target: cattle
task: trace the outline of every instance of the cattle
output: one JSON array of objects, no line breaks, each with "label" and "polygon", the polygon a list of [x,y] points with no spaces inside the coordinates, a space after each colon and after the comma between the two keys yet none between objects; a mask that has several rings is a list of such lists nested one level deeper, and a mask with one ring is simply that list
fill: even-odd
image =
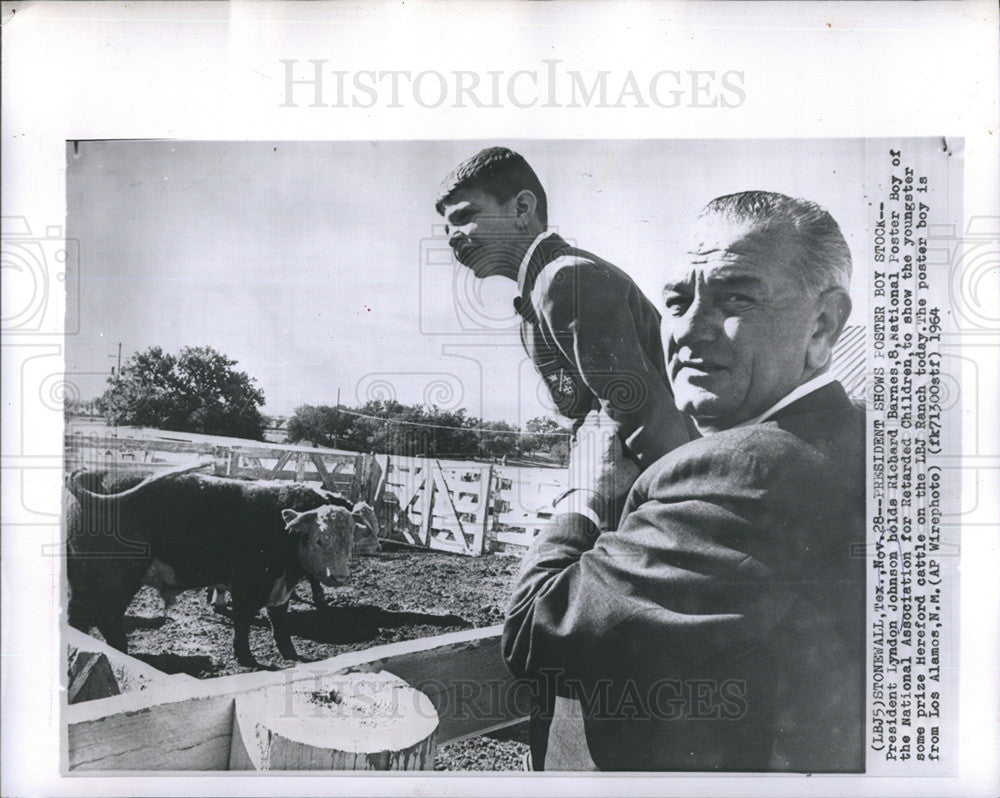
[{"label": "cattle", "polygon": [[[374,510],[367,502],[359,501],[353,505],[352,512],[355,523],[353,555],[370,555],[379,552],[381,548],[378,538],[379,526]],[[162,581],[162,574],[153,569],[157,564],[155,560],[146,578],[146,583],[158,588],[167,608],[171,605],[176,595],[172,586]],[[206,601],[221,610],[225,605],[225,597],[229,590],[229,585],[220,584],[208,588],[206,592]],[[319,607],[327,606],[322,586],[318,580],[307,577],[311,587],[313,603]],[[328,497],[329,503],[350,508],[342,494],[319,490]]]},{"label": "cattle", "polygon": [[306,575],[322,599],[322,585],[342,585],[350,578],[349,560],[355,552],[377,550],[378,541],[364,507],[354,514],[344,497],[300,483],[255,482],[190,473],[194,468],[150,477],[116,493],[98,493],[102,478],[93,472],[76,472],[67,480],[66,531],[70,589],[69,624],[86,631],[95,625],[109,644],[127,653],[124,612],[144,580],[158,588],[167,603],[179,590],[227,585],[233,600],[234,644],[237,661],[244,666],[259,667],[249,647],[249,626],[261,609],[266,606],[279,652],[288,659],[298,658],[286,625],[287,603],[298,581]]}]

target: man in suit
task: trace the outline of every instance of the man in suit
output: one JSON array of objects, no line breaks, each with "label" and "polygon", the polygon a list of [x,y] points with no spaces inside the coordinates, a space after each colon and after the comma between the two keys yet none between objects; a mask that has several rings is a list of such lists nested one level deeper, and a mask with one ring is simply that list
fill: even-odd
[{"label": "man in suit", "polygon": [[617,531],[600,531],[608,500],[638,473],[611,435],[603,437],[603,463],[570,463],[574,491],[564,498],[557,523],[539,534],[524,560],[503,635],[503,654],[514,675],[547,680],[560,695],[570,692],[579,703],[558,702],[544,752],[535,751],[534,766],[549,769],[780,771],[856,772],[864,769],[865,596],[864,543],[864,417],[828,373],[833,346],[849,314],[850,253],[835,220],[815,204],[771,193],[749,192],[717,198],[701,214],[693,247],[687,256],[664,266],[664,330],[669,378],[677,408],[692,416],[702,436],[672,450],[643,473],[631,488]]},{"label": "man in suit", "polygon": [[547,196],[536,174],[521,155],[501,146],[482,150],[455,168],[443,182],[435,208],[445,219],[449,242],[458,260],[478,277],[501,276],[516,282],[520,291],[514,306],[521,319],[521,337],[525,349],[547,387],[559,414],[575,434],[590,411],[599,410],[621,439],[625,453],[641,469],[693,436],[687,420],[675,409],[668,386],[661,339],[659,313],[630,278],[619,268],[596,256],[571,246],[548,227]]}]

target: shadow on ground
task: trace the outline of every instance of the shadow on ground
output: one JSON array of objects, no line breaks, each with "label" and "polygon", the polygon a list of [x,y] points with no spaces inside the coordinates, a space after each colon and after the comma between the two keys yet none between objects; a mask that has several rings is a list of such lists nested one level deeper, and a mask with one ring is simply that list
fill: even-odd
[{"label": "shadow on ground", "polygon": [[[409,626],[427,626],[451,628],[469,628],[473,625],[459,615],[385,610],[377,606],[364,604],[346,606],[318,607],[308,602],[314,609],[304,610],[290,609],[287,618],[288,631],[293,636],[310,640],[316,643],[338,645],[366,642],[375,639],[381,630]],[[252,626],[270,629],[270,623],[265,614],[261,613],[252,622]],[[231,620],[232,615],[230,606],[213,608],[217,614]],[[302,604],[308,603],[299,599]]]},{"label": "shadow on ground", "polygon": [[126,632],[137,630],[142,630],[159,629],[170,619],[165,615],[156,617],[150,617],[131,615],[124,615],[124,627]]},{"label": "shadow on ground", "polygon": [[138,653],[131,655],[136,658],[167,674],[171,675],[183,673],[200,679],[204,674],[211,672],[213,665],[211,657],[200,655],[180,655],[168,653],[153,654],[143,653]]},{"label": "shadow on ground", "polygon": [[389,611],[373,605],[358,605],[327,607],[288,613],[289,632],[293,635],[325,644],[340,644],[364,642],[375,638],[381,629],[415,625],[442,627],[467,628],[471,626],[464,618],[453,614],[442,615],[418,612]]}]

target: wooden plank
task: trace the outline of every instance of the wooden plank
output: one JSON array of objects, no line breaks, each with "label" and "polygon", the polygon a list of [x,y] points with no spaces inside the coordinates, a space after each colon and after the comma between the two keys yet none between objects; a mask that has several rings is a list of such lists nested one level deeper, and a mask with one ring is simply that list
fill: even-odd
[{"label": "wooden plank", "polygon": [[475,523],[475,535],[473,543],[473,554],[478,557],[484,553],[486,540],[491,519],[490,508],[490,494],[493,476],[493,465],[481,473],[479,489],[479,514]]},{"label": "wooden plank", "polygon": [[[386,463],[385,467],[380,469],[381,471],[377,483],[370,501],[373,507],[377,507],[389,478],[389,473],[391,465],[391,459],[389,455],[385,455]],[[375,462],[375,467],[379,466],[377,455],[372,455]]]},{"label": "wooden plank", "polygon": [[360,453],[354,458],[352,479],[349,496],[352,502],[356,502],[363,498],[363,490],[364,468],[365,456]]},{"label": "wooden plank", "polygon": [[65,435],[64,445],[67,450],[85,448],[108,449],[123,449],[181,453],[215,454],[217,450],[225,450],[227,447],[212,444],[181,441],[166,441],[153,438],[122,438],[111,436],[93,436],[80,433],[73,433]]},{"label": "wooden plank", "polygon": [[288,451],[281,454],[277,460],[276,463],[271,469],[268,476],[272,478],[282,471],[291,457],[292,453]]},{"label": "wooden plank", "polygon": [[418,470],[408,475],[403,475],[403,481],[396,481],[390,487],[394,488],[394,492],[401,511],[406,511],[415,500],[423,496],[422,490],[425,484],[427,476],[427,472],[425,468],[424,470]]},{"label": "wooden plank", "polygon": [[140,660],[123,653],[101,641],[72,627],[66,627],[63,631],[63,641],[67,646],[80,651],[102,654],[107,657],[118,683],[121,692],[144,690],[150,687],[161,686],[180,681],[193,682],[195,678],[184,674],[167,674]]},{"label": "wooden plank", "polygon": [[363,466],[362,495],[359,497],[373,506],[377,499],[381,482],[382,470],[374,453],[364,455]]},{"label": "wooden plank", "polygon": [[535,528],[525,528],[506,531],[497,531],[495,539],[500,543],[517,546],[526,549],[530,546],[535,534]]},{"label": "wooden plank", "polygon": [[429,546],[431,538],[431,525],[434,505],[435,481],[429,462],[425,460],[423,464],[423,488],[420,496],[421,502],[420,536],[422,545]]},{"label": "wooden plank", "polygon": [[435,528],[445,530],[452,535],[452,541],[443,540],[438,536],[434,537],[432,531],[430,539],[448,546],[454,544],[461,553],[468,553],[462,522],[453,500],[453,494],[446,480],[439,460],[435,460],[433,475],[436,492],[439,484],[442,492],[448,500],[448,505],[441,505],[450,512],[438,515],[442,518],[443,523]]},{"label": "wooden plank", "polygon": [[119,694],[121,691],[106,655],[102,654],[70,649],[69,683],[67,689],[67,703],[72,704],[84,701],[97,699]]},{"label": "wooden plank", "polygon": [[328,458],[341,460],[351,463],[357,454],[353,452],[342,452],[336,450],[293,445],[268,447],[256,445],[243,445],[232,448],[238,450],[243,456],[268,459],[275,459],[285,452],[296,452],[319,453]]},{"label": "wooden plank", "polygon": [[159,688],[72,705],[64,708],[68,729],[68,766],[70,770],[116,771],[129,770],[222,770],[228,766],[235,696],[266,687],[353,671],[389,671],[426,693],[440,715],[439,743],[519,722],[527,708],[512,699],[518,685],[506,669],[499,650],[500,625],[381,646],[278,672],[258,672],[185,683],[172,683]]},{"label": "wooden plank", "polygon": [[326,468],[322,456],[318,453],[312,453],[310,458],[315,466],[317,471],[324,486],[328,490],[334,490],[334,482],[331,475]]}]

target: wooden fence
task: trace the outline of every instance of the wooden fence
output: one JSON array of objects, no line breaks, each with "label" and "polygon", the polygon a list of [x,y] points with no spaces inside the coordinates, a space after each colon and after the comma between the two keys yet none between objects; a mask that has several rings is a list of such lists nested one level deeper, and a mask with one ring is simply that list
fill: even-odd
[{"label": "wooden fence", "polygon": [[307,446],[169,439],[160,437],[112,435],[103,430],[97,434],[76,432],[65,435],[66,472],[81,468],[135,467],[154,471],[211,460],[215,475],[254,479],[293,480],[315,483],[348,496],[353,501],[364,499],[375,506],[383,537],[412,545],[473,556],[497,550],[523,551],[537,532],[551,521],[552,500],[566,488],[565,469],[517,467],[419,457],[355,453]]},{"label": "wooden fence", "polygon": [[552,500],[566,488],[567,476],[564,469],[529,468],[401,456],[386,456],[376,506],[381,526],[390,536],[414,545],[475,556],[497,550],[523,551],[538,531],[551,521]]},{"label": "wooden fence", "polygon": [[[521,722],[531,709],[524,692],[502,663],[499,625],[381,646],[275,672],[266,671],[199,680],[181,675],[168,676],[82,633],[70,629],[66,640],[76,656],[101,657],[106,662],[103,682],[82,672],[69,682],[68,690],[85,679],[95,692],[94,700],[81,700],[64,708],[66,727],[66,766],[69,771],[109,772],[136,771],[201,771],[229,769],[234,730],[234,706],[237,699],[267,688],[316,681],[321,675],[390,672],[429,697],[439,717],[438,745],[480,735]],[[132,684],[124,688],[121,673],[130,673]]]}]

